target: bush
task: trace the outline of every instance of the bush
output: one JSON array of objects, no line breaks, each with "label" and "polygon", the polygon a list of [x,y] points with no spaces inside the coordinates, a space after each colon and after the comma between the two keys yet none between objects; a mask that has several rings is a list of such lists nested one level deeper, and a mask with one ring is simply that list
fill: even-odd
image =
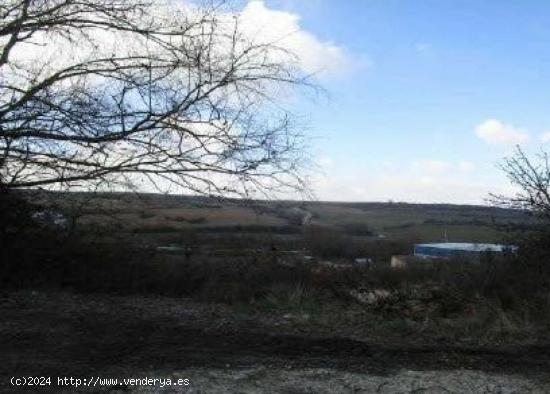
[{"label": "bush", "polygon": [[311,282],[311,276],[308,270],[303,267],[290,267],[273,264],[267,259],[263,261],[248,261],[240,259],[232,262],[210,261],[203,262],[194,265],[192,273],[198,295],[202,300],[234,303],[247,302],[254,302],[263,298],[271,293],[273,286],[289,285],[294,286],[309,286]]},{"label": "bush", "polygon": [[305,242],[308,248],[313,255],[319,258],[355,257],[357,255],[358,243],[350,237],[345,234],[341,229],[334,227],[313,225],[308,227],[304,234]]}]

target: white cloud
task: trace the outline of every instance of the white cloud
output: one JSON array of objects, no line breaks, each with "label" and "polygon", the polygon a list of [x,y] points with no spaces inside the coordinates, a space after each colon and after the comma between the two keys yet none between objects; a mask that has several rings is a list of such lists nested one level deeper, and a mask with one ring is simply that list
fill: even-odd
[{"label": "white cloud", "polygon": [[494,180],[494,184],[489,184],[481,179],[470,179],[463,177],[412,176],[406,173],[394,172],[368,176],[361,174],[327,178],[314,184],[317,196],[320,200],[343,201],[385,201],[389,200],[425,203],[452,203],[483,204],[490,192],[498,194],[511,194],[513,190],[507,185],[505,179]]},{"label": "white cloud", "polygon": [[526,130],[510,124],[506,124],[496,119],[488,119],[476,126],[475,132],[478,137],[487,143],[493,145],[513,145],[527,142],[529,139],[529,135]]},{"label": "white cloud", "polygon": [[542,143],[549,143],[550,141],[550,131],[548,131],[541,134],[540,139]]},{"label": "white cloud", "polygon": [[[292,55],[297,56],[297,66],[306,73],[314,73],[322,77],[344,74],[358,66],[370,63],[364,56],[350,57],[345,48],[330,41],[319,39],[316,35],[300,26],[300,15],[290,11],[273,9],[266,6],[263,0],[250,0],[239,13],[231,8],[222,8],[217,15],[220,31],[227,29],[226,34],[230,35],[238,16],[238,31],[249,41],[261,44],[272,43],[286,50]],[[116,32],[97,29],[86,32],[88,39],[73,42],[69,46],[66,38],[46,35],[34,34],[32,43],[15,46],[11,57],[44,73],[85,60],[92,56],[109,56],[115,53],[121,57],[133,55],[145,45],[151,50],[163,51],[150,44],[145,38],[140,42],[136,41],[136,36],[123,32]],[[202,18],[201,9],[191,2],[183,1],[169,1],[159,3],[153,16],[168,26],[175,24],[182,14],[187,15],[191,21],[195,18]],[[273,54],[281,55],[281,52],[273,51]],[[214,48],[223,51],[226,47]],[[147,19],[142,23],[148,23]]]},{"label": "white cloud", "polygon": [[483,203],[489,192],[501,193],[508,190],[505,183],[505,177],[491,185],[484,181],[483,174],[476,170],[475,164],[467,160],[457,161],[450,161],[434,159],[421,159],[390,167],[384,166],[378,171],[374,171],[367,174],[354,171],[340,172],[335,168],[331,169],[330,176],[325,176],[315,180],[314,187],[318,197],[322,200],[361,201],[385,201],[389,199],[399,201],[435,203]]},{"label": "white cloud", "polygon": [[353,66],[352,62],[344,48],[330,41],[323,41],[310,32],[300,27],[300,16],[289,11],[276,10],[268,8],[262,0],[253,0],[248,3],[242,11],[240,19],[240,28],[254,39],[266,42],[274,42],[299,56],[300,65],[307,73],[316,73],[321,76],[344,73],[350,70]]}]

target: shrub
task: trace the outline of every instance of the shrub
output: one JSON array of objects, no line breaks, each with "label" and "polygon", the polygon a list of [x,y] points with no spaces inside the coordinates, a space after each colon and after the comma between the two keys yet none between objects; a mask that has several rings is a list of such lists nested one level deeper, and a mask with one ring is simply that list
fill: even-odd
[{"label": "shrub", "polygon": [[304,236],[307,247],[314,256],[322,258],[347,257],[354,257],[357,253],[358,246],[357,242],[347,235],[339,228],[326,226],[312,225],[314,226],[309,226],[305,232]]}]

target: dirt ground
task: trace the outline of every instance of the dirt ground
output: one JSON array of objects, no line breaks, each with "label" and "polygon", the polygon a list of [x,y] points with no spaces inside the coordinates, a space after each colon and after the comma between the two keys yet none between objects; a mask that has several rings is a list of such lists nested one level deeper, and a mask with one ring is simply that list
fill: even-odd
[{"label": "dirt ground", "polygon": [[[4,294],[0,299],[0,391],[8,393],[29,392],[102,392],[267,393],[550,393],[550,345],[536,344],[485,346],[471,346],[430,343],[423,340],[370,337],[355,338],[296,325],[266,316],[254,319],[236,315],[228,306],[199,303],[191,300],[153,297],[78,295],[68,293],[27,291]],[[24,386],[14,387],[9,383],[11,377],[52,377],[52,385],[39,387]],[[95,387],[58,386],[57,377],[72,377],[96,382]],[[119,381],[123,378],[146,378],[163,378],[164,384],[135,385]],[[101,386],[96,379],[119,378],[117,385]],[[187,386],[167,385],[174,382],[188,378]]]}]

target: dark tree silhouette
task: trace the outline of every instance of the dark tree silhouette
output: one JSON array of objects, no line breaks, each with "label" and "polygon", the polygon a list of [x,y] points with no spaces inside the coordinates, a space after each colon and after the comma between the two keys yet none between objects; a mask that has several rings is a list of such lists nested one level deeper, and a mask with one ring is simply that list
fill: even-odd
[{"label": "dark tree silhouette", "polygon": [[548,152],[541,150],[538,155],[530,157],[518,146],[512,156],[505,158],[501,166],[511,182],[518,190],[513,196],[493,195],[492,199],[495,204],[502,207],[522,210],[531,216],[531,220],[522,225],[507,225],[511,242],[519,246],[519,252],[512,264],[520,269],[510,273],[520,289],[528,294],[534,290],[540,290],[543,297],[547,297],[550,280],[550,221],[550,164]]},{"label": "dark tree silhouette", "polygon": [[515,195],[511,196],[497,195],[492,195],[492,200],[498,205],[510,208],[524,210],[541,219],[550,220],[550,164],[548,152],[542,151],[534,158],[529,158],[522,149],[518,146],[512,156],[504,159],[500,167],[506,174],[512,185],[516,186],[518,190]]},{"label": "dark tree silhouette", "polygon": [[274,43],[260,42],[241,31],[239,17],[222,2],[182,7],[153,0],[5,0],[0,3],[0,183],[9,188],[47,187],[58,186],[82,188],[104,182],[140,188],[145,182],[164,190],[173,185],[203,194],[246,194],[250,192],[305,188],[301,170],[305,166],[304,140],[296,128],[290,113],[279,105],[279,98],[292,88],[309,84],[297,65],[298,57]]}]

